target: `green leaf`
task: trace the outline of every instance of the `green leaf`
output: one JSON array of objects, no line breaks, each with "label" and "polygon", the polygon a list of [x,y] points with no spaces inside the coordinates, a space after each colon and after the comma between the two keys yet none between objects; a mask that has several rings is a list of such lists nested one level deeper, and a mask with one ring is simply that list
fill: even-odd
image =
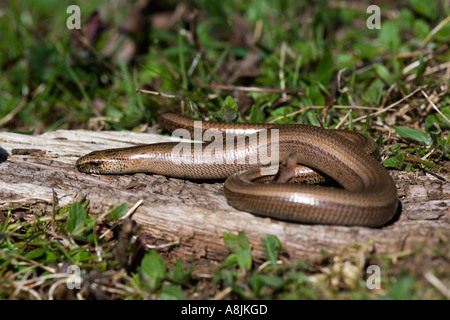
[{"label": "green leaf", "polygon": [[251,250],[245,249],[243,250],[241,250],[236,253],[237,262],[238,264],[240,269],[245,270],[250,270],[252,265],[252,259]]},{"label": "green leaf", "polygon": [[382,23],[381,28],[379,31],[379,41],[387,48],[392,48],[395,52],[399,46],[401,42],[400,31],[397,21],[387,20],[387,21]]},{"label": "green leaf", "polygon": [[33,260],[38,258],[45,254],[46,251],[42,248],[37,248],[25,254],[25,256],[28,260],[29,259]]},{"label": "green leaf", "polygon": [[420,53],[419,58],[419,65],[416,71],[416,77],[415,81],[418,83],[422,81],[422,75],[425,69],[426,65],[425,65],[423,53]]},{"label": "green leaf", "polygon": [[224,268],[233,267],[237,265],[237,257],[236,253],[231,253],[233,254],[228,255],[222,263],[221,266],[221,268]]},{"label": "green leaf", "polygon": [[393,71],[396,79],[401,79],[401,75],[400,66],[398,61],[395,56],[396,54],[396,49],[393,44],[390,47],[390,59]]},{"label": "green leaf", "polygon": [[448,42],[448,39],[450,39],[450,24],[448,23],[447,23],[434,35],[433,39],[437,40],[435,41],[440,41],[444,43]]},{"label": "green leaf", "polygon": [[173,282],[179,284],[186,284],[189,282],[191,274],[194,269],[194,267],[192,267],[187,270],[184,269],[181,263],[181,262],[178,261],[175,266],[175,268],[169,273],[168,278]]},{"label": "green leaf", "polygon": [[367,90],[363,92],[363,96],[362,96],[364,100],[365,101],[373,106],[379,106],[381,100],[385,93],[384,89],[386,85],[384,81],[378,78],[376,78],[370,85]]},{"label": "green leaf", "polygon": [[238,105],[231,96],[227,96],[225,99],[221,108],[218,112],[213,112],[214,115],[219,117],[222,121],[229,122],[233,121],[234,120],[238,117]]},{"label": "green leaf", "polygon": [[392,285],[388,288],[387,292],[384,296],[380,296],[380,299],[395,300],[413,300],[418,299],[415,292],[417,292],[418,287],[420,287],[419,281],[407,275],[403,275],[398,277]]},{"label": "green leaf", "polygon": [[368,130],[370,126],[370,121],[371,119],[369,113],[366,117],[366,121],[364,126],[362,130],[361,131],[362,134],[365,135],[370,136],[370,133],[369,135]]},{"label": "green leaf", "polygon": [[401,147],[401,145],[399,144],[395,145],[394,145],[389,148],[391,153],[391,154],[395,155],[396,154],[400,151]]},{"label": "green leaf", "polygon": [[325,103],[325,99],[322,93],[318,84],[314,84],[307,88],[306,96],[307,95],[313,105],[317,106],[324,105]]},{"label": "green leaf", "polygon": [[241,250],[246,249],[248,250],[251,249],[251,245],[245,233],[246,232],[240,231],[237,235],[235,234],[230,233],[226,232],[223,233],[224,242],[226,247],[235,252],[237,252]]},{"label": "green leaf", "polygon": [[403,168],[404,162],[404,154],[399,154],[395,156],[387,159],[383,162],[383,165],[386,167],[392,167],[397,169],[400,170]]},{"label": "green leaf", "polygon": [[232,233],[224,232],[223,234],[223,238],[225,246],[229,249],[235,252],[239,250],[238,240],[237,239],[237,235],[236,235]]},{"label": "green leaf", "polygon": [[241,249],[247,250],[251,250],[251,245],[248,238],[243,230],[238,233],[237,241],[238,239],[238,244]]},{"label": "green leaf", "polygon": [[186,297],[180,287],[171,285],[164,285],[162,288],[162,292],[159,298],[161,300],[186,300]]},{"label": "green leaf", "polygon": [[359,53],[358,57],[361,59],[372,59],[379,55],[379,44],[377,45],[373,44],[375,43],[366,42],[361,42],[353,44],[354,50]]},{"label": "green leaf", "polygon": [[[269,121],[277,118],[285,116],[293,112],[293,110],[292,106],[282,106],[270,111],[270,114]],[[284,117],[277,121],[277,123],[283,124],[284,123],[290,123],[292,118],[290,117]]]},{"label": "green leaf", "polygon": [[87,220],[87,216],[86,212],[80,203],[76,202],[71,206],[66,222],[66,227],[69,233],[76,235],[80,230],[84,228]]},{"label": "green leaf", "polygon": [[416,19],[413,26],[414,32],[415,37],[416,37],[420,39],[425,39],[428,34],[430,33],[431,29],[427,22],[423,19]]},{"label": "green leaf", "polygon": [[46,258],[45,256],[44,262],[49,263],[53,263],[57,261],[58,257],[56,254],[49,250],[46,250],[45,252]]},{"label": "green leaf", "polygon": [[223,104],[222,108],[228,108],[236,112],[238,111],[238,106],[237,104],[232,97],[228,95],[225,99],[224,103]]},{"label": "green leaf", "polygon": [[283,281],[280,277],[269,275],[261,275],[261,279],[264,285],[271,288],[276,290],[277,289],[281,288],[283,285]]},{"label": "green leaf", "polygon": [[320,124],[317,117],[317,111],[313,109],[309,109],[311,110],[306,111],[305,116],[309,123],[310,124],[316,126],[320,126]]},{"label": "green leaf", "polygon": [[412,28],[413,24],[414,24],[415,18],[414,14],[408,9],[400,9],[399,13],[398,14],[398,21],[400,21],[402,22],[400,26],[400,27],[402,30],[407,32],[408,30]]},{"label": "green leaf", "polygon": [[[261,293],[264,292],[263,288],[271,288],[268,292],[272,292],[275,290],[281,289],[283,287],[284,283],[283,279],[277,276],[270,275],[258,274],[255,271],[251,276],[250,280],[250,284],[256,296],[261,298]],[[262,297],[266,299],[270,299],[273,297],[265,295],[267,296]]]},{"label": "green leaf", "polygon": [[335,69],[335,64],[333,60],[333,56],[329,50],[327,50],[319,62],[317,68],[316,72],[317,74],[317,79],[326,86],[327,85],[331,82]]},{"label": "green leaf", "polygon": [[433,141],[433,145],[435,145],[439,144],[438,140],[441,136],[442,132],[438,130],[431,130],[429,131],[430,137],[431,137]]},{"label": "green leaf", "polygon": [[252,272],[250,279],[250,285],[254,293],[258,298],[260,294],[260,292],[263,286],[263,282],[261,278],[261,275],[255,272]]},{"label": "green leaf", "polygon": [[252,123],[262,123],[263,121],[263,112],[256,104],[252,106],[251,109],[249,120]]},{"label": "green leaf", "polygon": [[410,0],[408,1],[413,10],[422,15],[430,19],[434,20],[437,18],[438,14],[438,10],[437,3],[436,1],[422,0]]},{"label": "green leaf", "polygon": [[10,217],[11,217],[11,205],[8,211],[1,230],[4,234],[7,229]]},{"label": "green leaf", "polygon": [[437,143],[442,147],[443,151],[446,156],[446,157],[450,157],[450,133],[447,138],[448,139],[441,138],[443,137],[438,137],[437,139]]},{"label": "green leaf", "polygon": [[234,252],[234,254],[229,255],[226,260],[222,263],[222,267],[230,266],[236,264],[243,270],[249,270],[252,264],[252,260],[251,251],[252,247],[247,236],[246,236],[245,232],[241,231],[237,235],[230,233],[224,232],[223,236],[224,240],[225,246]]},{"label": "green leaf", "polygon": [[276,262],[278,258],[278,256],[281,250],[281,243],[279,239],[276,236],[272,235],[266,235],[265,237],[261,239],[264,248],[264,252],[267,260],[271,262],[272,267],[275,268],[276,266]]},{"label": "green leaf", "polygon": [[233,271],[228,269],[219,269],[215,271],[217,277],[215,279],[216,283],[218,283],[223,280],[223,284],[226,286],[233,286],[236,278],[237,278],[237,276],[236,272]]},{"label": "green leaf", "polygon": [[428,146],[432,145],[433,141],[431,137],[427,134],[419,130],[412,128],[401,126],[394,126],[394,130],[403,138],[412,140]]},{"label": "green leaf", "polygon": [[141,263],[140,274],[145,281],[149,284],[152,289],[156,289],[160,287],[161,283],[164,278],[166,274],[166,268],[165,264],[163,260],[155,250],[150,250],[144,257]]},{"label": "green leaf", "polygon": [[44,42],[36,45],[31,46],[26,50],[25,54],[28,59],[30,72],[36,80],[44,82],[49,82],[61,69],[60,56],[56,47],[54,43]]},{"label": "green leaf", "polygon": [[384,65],[376,63],[374,66],[375,71],[379,77],[389,85],[391,85],[394,81],[394,79],[390,72]]},{"label": "green leaf", "polygon": [[116,221],[126,213],[128,207],[126,203],[123,203],[118,206],[112,207],[110,207],[110,216],[113,221]]},{"label": "green leaf", "polygon": [[[443,117],[439,114],[433,114],[429,116],[428,116],[425,121],[425,132],[429,132],[432,127],[436,124],[443,129],[446,128],[450,128],[450,122],[446,121],[444,117]],[[449,119],[450,119],[450,106],[448,106],[441,109],[442,114]]]}]

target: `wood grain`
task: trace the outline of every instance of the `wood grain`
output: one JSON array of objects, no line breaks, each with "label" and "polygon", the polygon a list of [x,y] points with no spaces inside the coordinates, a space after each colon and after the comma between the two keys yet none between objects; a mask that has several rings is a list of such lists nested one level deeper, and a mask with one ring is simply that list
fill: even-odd
[{"label": "wood grain", "polygon": [[[190,181],[143,174],[116,176],[87,175],[77,171],[74,164],[78,157],[94,150],[168,141],[175,140],[162,135],[127,132],[114,132],[68,131],[62,130],[35,136],[0,132],[0,224],[10,207],[14,215],[34,220],[31,210],[41,209],[45,214],[51,212],[53,194],[55,190],[60,205],[65,205],[85,197],[90,199],[90,214],[97,214],[111,206],[126,202],[130,207],[140,200],[145,200],[132,217],[141,226],[149,244],[157,245],[176,242],[176,246],[166,249],[179,258],[203,258],[221,260],[229,253],[222,240],[223,233],[245,231],[253,245],[256,259],[263,254],[259,239],[268,234],[276,235],[281,241],[291,259],[309,261],[319,259],[323,250],[333,253],[341,246],[373,240],[375,251],[379,253],[396,252],[413,248],[418,245],[432,245],[438,242],[442,235],[450,238],[450,185],[432,176],[421,173],[407,173],[391,171],[397,185],[402,205],[398,220],[383,228],[346,227],[296,224],[259,217],[233,209],[226,202],[222,189],[222,183]],[[35,152],[29,155],[12,155],[14,149],[32,149],[45,150],[45,154]],[[445,179],[449,182],[450,176],[446,174]]]}]

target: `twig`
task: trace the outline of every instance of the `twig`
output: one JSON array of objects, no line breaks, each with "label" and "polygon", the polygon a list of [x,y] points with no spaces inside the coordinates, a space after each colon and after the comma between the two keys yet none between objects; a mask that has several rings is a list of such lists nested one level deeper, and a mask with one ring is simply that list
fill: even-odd
[{"label": "twig", "polygon": [[[1,119],[0,120],[0,127],[1,127],[10,121],[25,107],[28,100],[24,95],[18,105],[5,116]],[[32,91],[31,96],[30,94],[32,100],[33,99],[45,90],[45,85],[46,84],[42,83]]]},{"label": "twig", "polygon": [[1,119],[0,120],[0,127],[4,125],[13,119],[23,108],[26,104],[26,99],[27,98],[23,97],[17,106],[12,110],[4,117]]},{"label": "twig", "polygon": [[424,275],[425,279],[429,281],[438,291],[448,299],[450,299],[450,288],[447,288],[434,274],[429,271],[428,271],[424,273]]},{"label": "twig", "polygon": [[202,52],[197,52],[197,53],[190,66],[187,72],[188,77],[189,76],[193,76],[192,75],[195,70],[202,56]]},{"label": "twig", "polygon": [[450,121],[440,110],[431,100],[427,94],[422,90],[421,91],[422,93],[427,100],[432,106],[439,114],[440,115],[450,124]]},{"label": "twig", "polygon": [[39,293],[33,289],[28,287],[29,286],[24,285],[25,280],[26,282],[27,276],[28,275],[26,275],[23,280],[18,281],[15,283],[16,287],[15,291],[13,292],[11,296],[13,300],[17,295],[18,295],[20,291],[24,291],[29,293],[30,294],[37,300],[43,300]]},{"label": "twig", "polygon": [[[388,110],[393,108],[402,102],[408,99],[415,94],[420,91],[426,88],[427,86],[428,85],[424,85],[417,88],[412,92],[407,95],[401,99],[382,109],[370,114],[369,115],[374,116],[382,113]],[[352,120],[356,122],[358,121],[365,120],[367,116],[367,115],[365,115]],[[348,123],[347,121],[346,126]]]},{"label": "twig", "polygon": [[[421,61],[417,60],[412,63],[408,65],[402,70],[402,74],[404,75],[416,68],[418,68],[420,66],[420,62]],[[424,63],[432,59],[432,55],[428,55],[430,56],[425,56],[423,57],[423,61]]]},{"label": "twig", "polygon": [[179,245],[181,243],[178,241],[173,241],[168,243],[159,245],[153,245],[145,244],[146,248],[150,249],[157,250],[168,248],[174,247]]},{"label": "twig", "polygon": [[255,29],[253,35],[253,41],[255,42],[259,41],[260,38],[262,33],[263,26],[263,22],[262,20],[258,20],[255,25]]},{"label": "twig", "polygon": [[[286,115],[280,116],[270,121],[269,122],[269,123],[273,123],[282,119],[290,117],[300,113],[302,113],[310,109],[312,109],[312,107],[308,107],[310,106],[304,108],[293,112]],[[323,108],[322,106],[321,108]]]},{"label": "twig", "polygon": [[434,28],[431,31],[425,38],[419,48],[419,49],[423,49],[425,46],[430,40],[443,26],[449,22],[450,22],[450,16],[447,17],[447,18],[442,21]]},{"label": "twig", "polygon": [[342,87],[340,86],[342,74],[345,72],[345,68],[338,70],[337,80],[337,84],[338,90],[340,93],[345,93],[349,90],[348,89],[347,87],[340,88]]},{"label": "twig", "polygon": [[[441,50],[446,48],[446,45],[443,46],[435,49],[418,50],[410,52],[401,53],[395,54],[394,58],[395,57],[397,59],[404,59],[416,57],[421,55],[419,54],[427,55],[433,53],[439,53]],[[383,57],[384,60],[388,60],[392,59],[392,56],[391,55],[387,55]]]},{"label": "twig", "polygon": [[[260,265],[257,269],[257,272],[261,272],[266,266],[272,263],[271,261],[265,261],[264,263]],[[283,261],[281,260],[276,260],[275,264],[276,263],[278,265],[282,265],[283,263]]]},{"label": "twig", "polygon": [[119,220],[123,220],[127,218],[136,211],[137,208],[142,204],[144,200],[142,200],[142,199],[138,201],[133,207],[129,209],[127,213],[123,216],[119,218]]},{"label": "twig", "polygon": [[339,129],[345,120],[349,117],[349,113],[347,112],[342,120],[336,125],[336,129]]},{"label": "twig", "polygon": [[420,163],[426,166],[432,167],[438,169],[438,170],[442,170],[446,172],[450,172],[450,168],[447,168],[436,164],[427,160],[423,160],[414,156],[406,156],[405,154],[404,160],[407,161]]},{"label": "twig", "polygon": [[443,177],[439,175],[429,171],[423,170],[421,170],[425,173],[423,174],[428,174],[442,181],[447,182],[447,180]]},{"label": "twig", "polygon": [[146,94],[160,96],[168,98],[174,99],[180,102],[182,113],[184,113],[184,108],[185,104],[183,103],[187,102],[191,108],[192,109],[197,113],[201,116],[201,114],[191,101],[183,97],[184,96],[170,94],[162,92],[154,91],[147,90],[139,88],[136,88],[135,92],[139,92],[146,93]]},{"label": "twig", "polygon": [[[280,116],[270,121],[269,122],[269,123],[273,123],[284,118],[290,117],[295,115],[306,111],[312,109],[323,109],[327,107],[325,106],[308,106],[304,108],[293,112],[283,116]],[[332,108],[339,109],[349,109],[347,108],[362,109],[372,110],[375,108],[364,106],[350,106],[334,105],[336,106],[332,106]]]},{"label": "twig", "polygon": [[297,94],[304,94],[307,92],[306,91],[302,89],[298,90],[288,90],[269,88],[250,87],[238,86],[230,85],[210,84],[203,84],[202,87],[204,88],[208,88],[221,90],[234,91],[255,92],[272,93],[276,93]]},{"label": "twig", "polygon": [[151,95],[161,96],[163,97],[170,98],[182,101],[188,101],[187,99],[179,95],[175,95],[162,92],[147,90],[139,88],[136,88],[135,92],[138,93],[145,93]]},{"label": "twig", "polygon": [[218,293],[213,299],[214,300],[221,300],[227,295],[231,292],[232,292],[232,288],[229,286],[227,287]]},{"label": "twig", "polygon": [[[48,300],[54,300],[54,292],[57,287],[62,284],[66,284],[67,287],[67,279],[68,277],[64,278],[66,279],[60,279],[52,284],[49,289],[48,294]],[[70,274],[69,276],[71,276]]]},{"label": "twig", "polygon": [[[284,70],[286,51],[286,46],[287,48],[286,42],[283,42],[281,46],[280,54],[279,73],[280,86],[283,91],[286,88],[284,75],[283,68]],[[287,101],[287,96],[286,92],[283,92],[282,95],[282,102]]]},{"label": "twig", "polygon": [[[7,252],[0,249],[0,255],[4,257],[10,258],[14,258],[18,260],[21,260],[30,265],[30,268],[34,268],[39,267],[47,271],[47,272],[54,273],[56,272],[56,269],[46,266],[46,265],[31,259],[29,259],[23,256],[11,252]],[[26,269],[22,269],[12,275],[14,277],[26,271]]]},{"label": "twig", "polygon": [[[233,288],[230,286],[228,286],[217,294],[212,300],[221,300],[227,295],[233,291]],[[235,285],[237,285],[237,286],[243,283],[248,276],[249,274],[249,272],[245,272],[240,278],[236,280]]]},{"label": "twig", "polygon": [[[138,207],[143,203],[143,201],[142,199],[138,201],[133,207],[129,209],[127,213],[118,219],[119,220],[123,220],[125,219],[135,212]],[[104,238],[116,225],[117,223],[116,221],[116,224],[112,227],[111,228],[106,230],[99,238],[100,239]]]},{"label": "twig", "polygon": [[[447,73],[450,69],[450,62],[446,62],[439,65],[429,68],[428,68],[424,71],[423,76],[427,76],[432,74],[446,69],[447,71]],[[412,74],[411,74],[404,80],[409,81],[415,80],[414,79],[418,76],[416,75],[418,74],[414,73]],[[448,80],[450,77],[450,76],[446,75],[444,76],[444,80]]]},{"label": "twig", "polygon": [[389,96],[393,89],[397,87],[397,85],[398,84],[395,83],[391,84],[386,93],[383,97],[380,107],[378,108],[379,110],[383,109],[387,101]]}]

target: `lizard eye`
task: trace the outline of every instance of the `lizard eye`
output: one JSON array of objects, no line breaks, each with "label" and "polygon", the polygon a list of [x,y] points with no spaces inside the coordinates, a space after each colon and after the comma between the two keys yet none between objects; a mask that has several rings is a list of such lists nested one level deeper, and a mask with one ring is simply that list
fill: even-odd
[{"label": "lizard eye", "polygon": [[91,161],[90,160],[89,165],[95,168],[99,167],[101,163],[101,161],[95,160],[96,161]]}]

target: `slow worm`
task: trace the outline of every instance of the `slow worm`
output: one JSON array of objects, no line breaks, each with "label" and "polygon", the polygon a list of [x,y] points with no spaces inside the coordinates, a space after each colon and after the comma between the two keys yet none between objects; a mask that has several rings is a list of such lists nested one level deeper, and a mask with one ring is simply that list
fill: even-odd
[{"label": "slow worm", "polygon": [[[378,227],[387,224],[395,215],[398,205],[397,189],[393,180],[385,168],[370,153],[376,152],[376,145],[372,139],[361,134],[342,130],[330,130],[308,125],[286,125],[201,122],[201,127],[196,133],[215,135],[217,140],[195,147],[195,143],[161,143],[125,148],[94,151],[78,159],[75,165],[80,172],[99,174],[129,174],[141,172],[191,179],[226,179],[224,186],[224,193],[229,204],[237,209],[268,217],[302,223]],[[274,145],[278,147],[278,159],[282,160],[294,152],[298,163],[314,169],[335,180],[344,189],[332,187],[291,183],[266,183],[256,182],[262,176],[260,167],[262,156],[277,152]],[[159,122],[162,128],[171,131],[182,128],[195,137],[196,124],[194,119],[170,112],[162,112],[159,116]],[[248,137],[241,146],[237,144],[228,149],[224,142],[222,147],[212,148],[214,142],[218,142],[217,136],[228,137],[235,135],[247,135]],[[260,135],[263,131],[268,132],[267,139],[250,139],[251,135]],[[251,163],[250,159],[257,159],[257,163]]]}]

